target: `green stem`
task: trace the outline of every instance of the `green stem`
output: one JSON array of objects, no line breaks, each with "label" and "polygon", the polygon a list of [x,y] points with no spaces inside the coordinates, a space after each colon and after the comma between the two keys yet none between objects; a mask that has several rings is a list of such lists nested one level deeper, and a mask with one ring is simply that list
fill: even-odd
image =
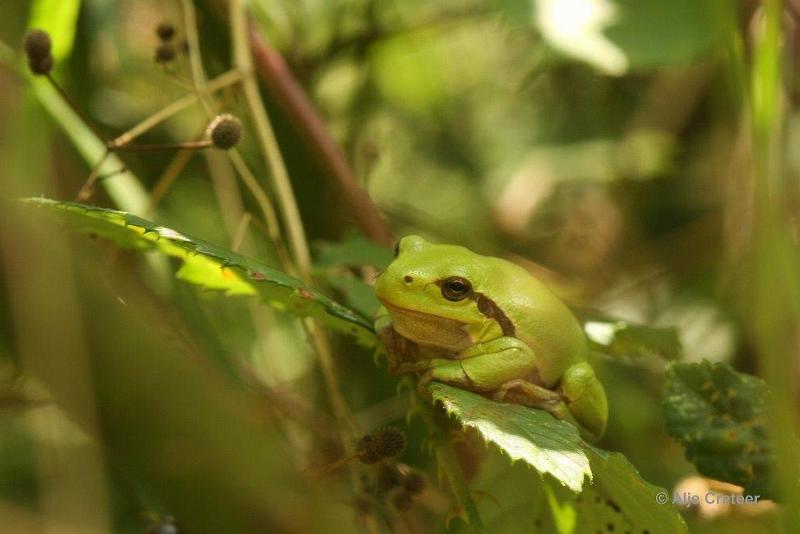
[{"label": "green stem", "polygon": [[234,64],[243,74],[243,91],[255,130],[273,180],[276,195],[288,236],[289,247],[299,270],[301,278],[308,282],[311,265],[310,255],[305,232],[284,161],[273,130],[260,95],[253,71],[253,65],[247,38],[248,30],[245,7],[241,0],[231,0],[230,7],[231,34],[233,41]]},{"label": "green stem", "polygon": [[782,501],[784,526],[787,532],[800,532],[800,455],[795,446],[797,431],[792,375],[788,368],[792,355],[796,353],[795,336],[800,313],[800,257],[793,241],[784,207],[790,186],[783,165],[784,124],[783,57],[782,42],[783,4],[781,0],[767,0],[763,33],[756,45],[751,82],[753,166],[755,181],[754,204],[754,269],[755,279],[754,320],[759,368],[771,389],[771,413],[773,420],[770,426],[772,446],[775,452],[775,478]]},{"label": "green stem", "polygon": [[[307,240],[286,167],[259,91],[252,65],[252,59],[247,37],[248,31],[245,4],[239,0],[231,0],[229,4],[231,34],[235,67],[243,74],[242,86],[247,106],[270,173],[288,237],[288,244],[301,279],[310,282],[311,260]],[[337,375],[331,348],[325,331],[314,321],[307,319],[303,323],[319,363],[333,412],[339,426],[342,445],[347,454],[352,453],[354,437],[359,431],[343,395]],[[358,482],[355,470],[350,468],[351,481],[356,488]]]},{"label": "green stem", "polygon": [[428,428],[435,446],[435,454],[439,466],[445,475],[459,505],[464,509],[473,532],[480,534],[485,531],[483,523],[475,502],[472,498],[469,487],[463,476],[463,474],[447,434],[446,424],[442,421],[437,420],[433,413],[431,408],[419,395],[415,395],[415,401],[421,404],[420,412]]}]

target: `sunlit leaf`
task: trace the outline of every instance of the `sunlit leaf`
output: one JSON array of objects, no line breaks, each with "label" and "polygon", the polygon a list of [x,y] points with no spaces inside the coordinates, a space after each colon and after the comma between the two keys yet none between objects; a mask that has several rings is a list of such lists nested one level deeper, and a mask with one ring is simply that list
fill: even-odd
[{"label": "sunlit leaf", "polygon": [[772,487],[769,468],[774,459],[769,443],[766,414],[768,394],[767,386],[761,379],[735,371],[728,364],[704,361],[700,363],[674,363],[669,366],[666,373],[665,393],[663,406],[667,432],[685,446],[687,459],[696,465],[699,472],[706,476],[743,486],[748,494],[768,496]]},{"label": "sunlit leaf", "polygon": [[50,34],[52,45],[52,55],[56,61],[69,56],[73,46],[74,39],[80,5],[80,0],[35,0],[32,5],[28,24],[30,28],[42,29]]},{"label": "sunlit leaf", "polygon": [[496,4],[509,20],[517,24],[534,25],[553,48],[566,55],[584,61],[609,74],[620,75],[631,69],[685,63],[695,59],[714,44],[715,36],[713,18],[705,1],[692,0],[496,0]]},{"label": "sunlit leaf", "polygon": [[205,288],[224,291],[228,295],[258,295],[266,303],[299,316],[317,318],[334,329],[354,336],[363,346],[374,347],[377,342],[370,323],[353,311],[337,303],[315,289],[305,285],[300,281],[259,261],[245,257],[225,249],[123,212],[40,198],[25,200],[29,204],[55,212],[73,229],[84,234],[109,239],[121,247],[139,250],[155,250],[168,256],[179,258],[183,263],[177,274],[179,278]]},{"label": "sunlit leaf", "polygon": [[586,486],[585,491],[574,500],[578,513],[578,532],[648,532],[652,534],[673,534],[689,532],[679,512],[668,497],[666,503],[660,500],[669,494],[662,488],[646,482],[631,463],[622,454],[606,451],[593,446],[588,446],[587,451],[594,477],[593,483]]},{"label": "sunlit leaf", "polygon": [[442,404],[447,412],[465,426],[477,429],[486,441],[497,445],[512,461],[521,460],[543,474],[547,473],[573,491],[580,492],[585,477],[592,477],[588,459],[583,449],[578,430],[570,424],[556,419],[547,412],[513,404],[495,402],[474,393],[443,384],[434,382],[429,387],[434,401]]},{"label": "sunlit leaf", "polygon": [[627,358],[632,359],[649,356],[655,356],[669,360],[679,359],[682,355],[682,346],[676,329],[671,327],[655,327],[622,320],[595,313],[578,312],[586,334],[590,341],[592,348],[597,352],[616,358]]},{"label": "sunlit leaf", "polygon": [[[513,461],[521,460],[539,472],[549,474],[563,485],[554,495],[547,495],[551,515],[556,513],[555,522],[556,530],[564,530],[577,519],[578,532],[612,531],[617,532],[643,532],[671,534],[687,532],[686,527],[676,508],[670,504],[660,504],[656,497],[660,493],[666,494],[663,488],[647,483],[623,454],[603,450],[582,441],[575,427],[565,422],[557,420],[547,412],[514,404],[495,402],[477,394],[435,382],[429,386],[434,402],[441,402],[447,412],[463,425],[477,429],[485,440],[494,444]],[[538,515],[543,525],[547,520],[546,516]],[[566,488],[577,494],[561,491]],[[586,476],[590,480],[584,484]]]}]

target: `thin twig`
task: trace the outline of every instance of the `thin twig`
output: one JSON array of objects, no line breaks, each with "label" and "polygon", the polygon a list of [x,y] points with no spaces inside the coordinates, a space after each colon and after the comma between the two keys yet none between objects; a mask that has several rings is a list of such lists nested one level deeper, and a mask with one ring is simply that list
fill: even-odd
[{"label": "thin twig", "polygon": [[230,159],[243,182],[253,196],[262,214],[267,230],[266,234],[272,243],[281,266],[289,274],[298,275],[297,270],[291,260],[281,234],[277,215],[267,194],[259,184],[255,176],[249,168],[240,153],[236,149],[229,151]]},{"label": "thin twig", "polygon": [[259,142],[272,177],[275,193],[280,207],[285,229],[288,235],[288,242],[293,258],[297,265],[301,278],[308,282],[311,265],[310,255],[305,233],[285,164],[263,103],[253,73],[253,65],[247,40],[247,22],[244,4],[239,0],[231,0],[230,5],[230,22],[235,66],[243,73],[242,87]]},{"label": "thin twig", "polygon": [[[233,147],[228,153],[231,162],[244,183],[253,196],[261,212],[265,222],[269,230],[268,235],[274,247],[279,261],[283,269],[290,274],[298,274],[286,251],[286,247],[282,239],[277,217],[270,198],[260,185],[237,148]],[[211,118],[213,111],[205,90],[210,84],[206,85],[206,78],[200,54],[199,39],[194,4],[189,0],[181,0],[185,19],[184,24],[189,51],[191,69],[193,82],[206,114]],[[237,68],[237,72],[244,72]]]},{"label": "thin twig", "polygon": [[195,150],[211,148],[213,144],[210,140],[205,139],[194,141],[173,143],[133,144],[127,144],[119,146],[114,146],[109,149],[115,152],[155,152],[179,149]]},{"label": "thin twig", "polygon": [[213,115],[212,104],[208,101],[206,91],[207,81],[200,54],[199,35],[198,37],[196,14],[192,0],[182,0],[181,3],[183,9],[184,19],[184,30],[186,34],[186,41],[188,46],[190,67],[194,89],[207,115]]},{"label": "thin twig", "polygon": [[[109,142],[109,146],[116,147],[124,146],[136,138],[152,128],[195,103],[200,96],[196,93],[186,95],[163,108],[130,129],[113,140]],[[223,88],[236,83],[241,80],[242,76],[239,71],[234,69],[225,73],[207,83],[204,95],[209,95]]]},{"label": "thin twig", "polygon": [[103,164],[110,155],[110,151],[106,150],[104,154],[91,169],[89,176],[77,193],[76,198],[76,202],[85,202],[92,196],[95,184],[98,180],[99,172]]},{"label": "thin twig", "polygon": [[[229,4],[230,14],[231,35],[233,40],[234,63],[245,75],[242,84],[246,103],[249,109],[272,179],[289,238],[289,245],[301,276],[307,282],[310,278],[310,255],[302,223],[284,162],[260,95],[252,69],[252,60],[247,40],[247,19],[244,4],[239,0],[231,0]],[[319,362],[333,412],[339,426],[341,440],[346,454],[352,454],[354,438],[358,430],[343,395],[336,375],[333,357],[325,331],[314,321],[307,319],[303,323]],[[349,469],[351,481],[355,486],[358,482],[356,472]]]}]

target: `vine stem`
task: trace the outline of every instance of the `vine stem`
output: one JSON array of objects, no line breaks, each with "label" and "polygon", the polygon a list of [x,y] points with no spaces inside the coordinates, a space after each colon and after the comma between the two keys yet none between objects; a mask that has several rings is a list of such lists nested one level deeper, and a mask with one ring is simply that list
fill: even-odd
[{"label": "vine stem", "polygon": [[304,281],[308,281],[311,267],[310,255],[306,237],[286,167],[284,162],[274,133],[260,95],[253,71],[253,64],[247,40],[247,21],[245,7],[241,0],[230,0],[230,11],[231,35],[233,43],[234,64],[243,75],[242,86],[246,103],[250,111],[260,145],[267,161],[288,236],[289,247],[293,258]]},{"label": "vine stem", "polygon": [[[283,269],[290,274],[296,274],[296,270],[287,253],[280,231],[278,220],[270,198],[260,185],[237,148],[235,147],[227,151],[229,159],[245,185],[252,195],[261,212],[268,230],[267,235],[274,247],[279,261]],[[208,82],[204,69],[201,56],[196,14],[192,0],[182,0],[182,6],[185,20],[184,24],[189,52],[190,69],[192,77],[193,89],[209,119],[213,116],[214,112],[212,104],[208,99],[214,81]],[[234,68],[232,72],[237,72],[239,79],[243,78],[241,69]]]},{"label": "vine stem", "polygon": [[753,309],[759,367],[772,391],[770,400],[773,422],[769,433],[775,452],[775,480],[783,502],[782,513],[786,532],[798,532],[800,526],[800,490],[798,486],[800,455],[795,444],[797,428],[792,373],[787,371],[789,357],[796,352],[796,326],[800,313],[800,284],[797,273],[800,260],[786,212],[791,189],[785,167],[785,76],[783,27],[785,14],[783,0],[767,0],[764,4],[763,31],[754,48],[750,100],[753,155],[754,193],[754,225],[753,248],[755,298]]},{"label": "vine stem", "polygon": [[[306,237],[285,164],[256,82],[248,41],[246,8],[242,0],[230,0],[229,5],[230,29],[233,46],[234,65],[243,74],[242,87],[252,121],[272,178],[275,192],[288,236],[288,244],[301,279],[306,282],[310,282],[311,259]],[[352,454],[354,438],[358,431],[342,392],[336,374],[330,343],[324,330],[312,320],[306,319],[303,323],[319,362],[334,415],[342,430],[341,441],[346,454]],[[358,481],[355,472],[350,470],[351,480],[354,484]]]},{"label": "vine stem", "polygon": [[435,448],[435,455],[439,466],[442,470],[458,503],[465,510],[471,529],[477,534],[483,534],[485,530],[480,514],[470,492],[470,488],[464,478],[451,444],[448,439],[446,425],[436,418],[430,407],[419,394],[415,394],[415,401],[422,405],[420,412],[432,436]]}]

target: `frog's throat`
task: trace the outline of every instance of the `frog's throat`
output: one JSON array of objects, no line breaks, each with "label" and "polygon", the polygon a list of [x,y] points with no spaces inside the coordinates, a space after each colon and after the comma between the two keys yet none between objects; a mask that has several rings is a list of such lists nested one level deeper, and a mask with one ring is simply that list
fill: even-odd
[{"label": "frog's throat", "polygon": [[496,304],[493,300],[478,292],[472,292],[468,298],[476,303],[479,312],[492,322],[476,325],[469,325],[464,322],[439,316],[434,314],[412,310],[395,305],[385,299],[380,299],[392,316],[395,329],[401,335],[418,343],[459,351],[468,347],[476,342],[489,340],[501,336],[514,337],[516,333],[514,325],[508,317]]},{"label": "frog's throat", "polygon": [[460,321],[396,306],[385,300],[380,299],[392,316],[394,329],[402,336],[422,345],[428,345],[458,352],[467,348],[473,344],[473,340],[466,328],[466,324]]}]

